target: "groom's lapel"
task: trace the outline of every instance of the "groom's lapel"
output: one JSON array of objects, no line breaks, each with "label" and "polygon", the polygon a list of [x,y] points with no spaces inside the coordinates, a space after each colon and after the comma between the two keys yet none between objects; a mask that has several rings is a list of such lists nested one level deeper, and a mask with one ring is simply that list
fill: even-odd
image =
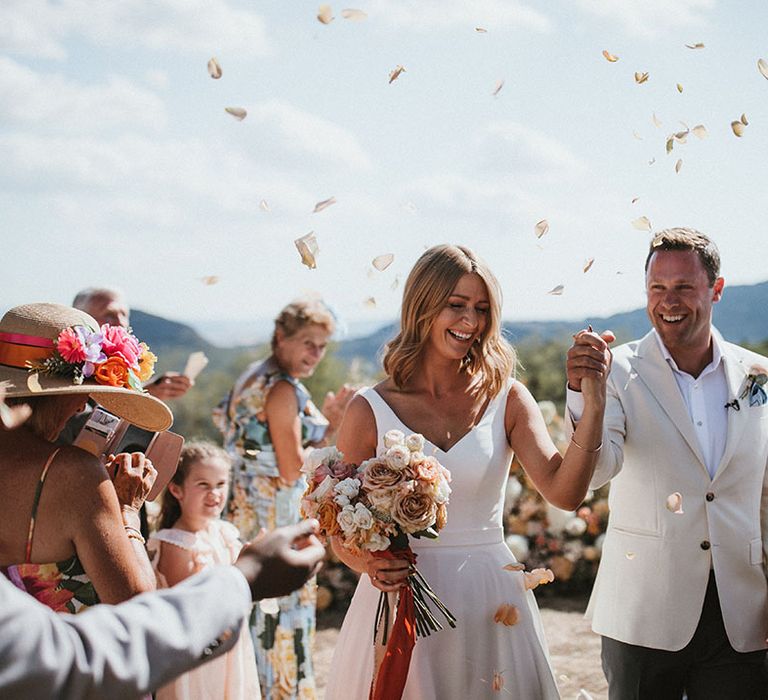
[{"label": "groom's lapel", "polygon": [[[746,422],[746,413],[749,409],[748,401],[740,400],[740,410],[727,409],[727,436],[722,458],[715,473],[713,479],[717,478],[730,461],[739,442]],[[738,400],[748,370],[744,365],[743,360],[724,348],[722,360],[724,365],[728,388],[728,401]]]},{"label": "groom's lapel", "polygon": [[652,332],[644,337],[638,346],[636,356],[629,360],[634,370],[662,409],[681,434],[709,478],[705,463],[694,428],[671,368],[663,356],[656,335]]}]

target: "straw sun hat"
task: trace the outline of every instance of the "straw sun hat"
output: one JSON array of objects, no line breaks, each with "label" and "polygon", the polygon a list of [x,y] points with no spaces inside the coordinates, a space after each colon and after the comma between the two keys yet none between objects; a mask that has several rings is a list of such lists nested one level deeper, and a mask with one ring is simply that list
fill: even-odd
[{"label": "straw sun hat", "polygon": [[112,413],[141,428],[152,431],[162,431],[170,427],[173,420],[171,412],[163,402],[144,392],[123,386],[111,386],[100,383],[92,376],[78,384],[72,375],[62,376],[34,371],[27,363],[36,364],[55,357],[57,339],[63,330],[84,327],[90,331],[97,331],[100,327],[91,316],[81,311],[58,304],[36,303],[11,308],[0,320],[0,384],[5,390],[6,398],[39,396],[86,394]]}]

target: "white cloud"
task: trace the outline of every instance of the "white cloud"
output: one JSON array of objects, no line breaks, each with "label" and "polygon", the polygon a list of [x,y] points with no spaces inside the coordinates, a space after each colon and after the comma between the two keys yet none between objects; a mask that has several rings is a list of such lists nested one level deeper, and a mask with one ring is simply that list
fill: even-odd
[{"label": "white cloud", "polygon": [[129,0],[98,2],[90,0],[4,0],[0,5],[0,48],[7,52],[61,60],[67,56],[67,40],[73,37],[84,37],[99,46],[136,46],[155,50],[200,51],[207,53],[226,51],[243,55],[263,55],[270,49],[262,17],[253,11],[233,8],[227,0]]},{"label": "white cloud", "polygon": [[275,99],[248,107],[248,120],[275,130],[280,134],[280,147],[295,154],[315,156],[327,160],[338,162],[354,169],[366,169],[370,167],[370,159],[354,134],[333,122],[300,109],[288,103]]},{"label": "white cloud", "polygon": [[117,126],[127,127],[138,126],[158,128],[166,125],[167,117],[164,103],[157,95],[122,77],[110,76],[105,83],[91,85],[77,82],[58,74],[39,73],[8,58],[0,56],[0,121],[15,123],[26,126],[34,125],[43,126],[58,130],[96,130]]},{"label": "white cloud", "polygon": [[[687,27],[694,29],[707,25],[707,12],[715,8],[715,0],[677,0],[673,2],[666,0],[577,0],[577,4],[588,13],[620,22],[628,33],[646,37],[652,37],[669,31]],[[695,41],[697,37],[692,37],[689,41]]]},{"label": "white cloud", "polygon": [[552,24],[546,15],[518,0],[475,0],[471,3],[464,0],[375,0],[366,6],[366,10],[373,18],[382,20],[396,26],[422,31],[427,31],[448,28],[454,26],[463,26],[470,30],[480,25],[490,31],[518,28],[546,32],[552,31]]}]

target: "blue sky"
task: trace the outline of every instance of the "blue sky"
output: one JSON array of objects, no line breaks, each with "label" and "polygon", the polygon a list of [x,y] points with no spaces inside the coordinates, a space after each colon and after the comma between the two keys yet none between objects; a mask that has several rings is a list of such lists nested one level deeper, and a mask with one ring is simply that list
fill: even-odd
[{"label": "blue sky", "polygon": [[[208,0],[57,0],[4,0],[0,6],[0,221],[5,265],[4,306],[36,300],[68,302],[83,285],[108,284],[122,288],[135,307],[183,320],[229,322],[269,318],[292,297],[310,290],[324,295],[353,327],[395,317],[406,272],[425,247],[443,241],[465,243],[487,259],[502,282],[508,319],[572,318],[634,308],[644,303],[642,268],[649,234],[633,227],[631,221],[646,215],[654,229],[687,224],[710,234],[720,245],[726,282],[744,284],[766,280],[768,199],[764,196],[768,147],[768,81],[757,71],[757,59],[768,58],[767,9],[763,2],[726,3],[722,0],[373,1],[350,5],[368,14],[362,22],[344,19],[336,3],[331,24],[317,22],[318,3]],[[293,240],[313,230],[320,244],[317,270],[302,267]],[[666,155],[664,142],[683,127],[706,126],[707,139],[690,136]],[[392,252],[396,261],[382,273],[370,268],[373,257]],[[744,112],[749,123],[740,139],[729,125]],[[205,66],[215,55],[224,75],[212,81]],[[223,108],[244,107],[249,115],[239,123]],[[540,219],[549,221],[549,232],[538,240],[533,228]],[[337,203],[313,214],[315,203],[333,196]],[[387,76],[399,64],[406,70],[390,85]],[[649,72],[648,82],[635,84],[634,71]],[[600,54],[605,48],[620,59],[611,64]],[[557,285],[565,286],[561,297],[546,294]],[[587,258],[596,259],[588,273],[581,272]]]}]

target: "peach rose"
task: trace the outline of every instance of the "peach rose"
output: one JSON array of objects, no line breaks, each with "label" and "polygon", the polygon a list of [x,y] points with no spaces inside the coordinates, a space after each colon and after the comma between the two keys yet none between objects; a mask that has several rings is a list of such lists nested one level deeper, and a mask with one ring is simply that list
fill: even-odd
[{"label": "peach rose", "polygon": [[384,459],[372,459],[365,462],[361,465],[363,490],[368,491],[391,488],[402,481],[405,475],[402,471],[394,469]]},{"label": "peach rose", "polygon": [[125,360],[120,355],[114,355],[107,359],[104,363],[98,364],[95,370],[94,376],[97,382],[103,385],[118,387],[125,387],[129,385],[129,368]]},{"label": "peach rose", "polygon": [[315,516],[319,522],[321,532],[329,537],[338,535],[341,531],[337,521],[337,516],[340,510],[336,504],[331,501],[326,500],[318,504]]},{"label": "peach rose", "polygon": [[411,463],[411,467],[415,472],[417,478],[432,484],[436,483],[441,476],[440,469],[440,465],[434,457],[425,457],[424,459],[415,464]]},{"label": "peach rose", "polygon": [[158,359],[156,355],[151,352],[147,344],[142,341],[139,345],[141,350],[141,354],[138,359],[138,370],[135,372],[140,382],[145,382],[150,379],[150,378],[154,372],[154,366]]},{"label": "peach rose", "polygon": [[435,523],[437,512],[437,507],[432,496],[418,491],[412,491],[407,488],[395,494],[392,510],[392,516],[405,533],[413,533],[426,529]]}]

